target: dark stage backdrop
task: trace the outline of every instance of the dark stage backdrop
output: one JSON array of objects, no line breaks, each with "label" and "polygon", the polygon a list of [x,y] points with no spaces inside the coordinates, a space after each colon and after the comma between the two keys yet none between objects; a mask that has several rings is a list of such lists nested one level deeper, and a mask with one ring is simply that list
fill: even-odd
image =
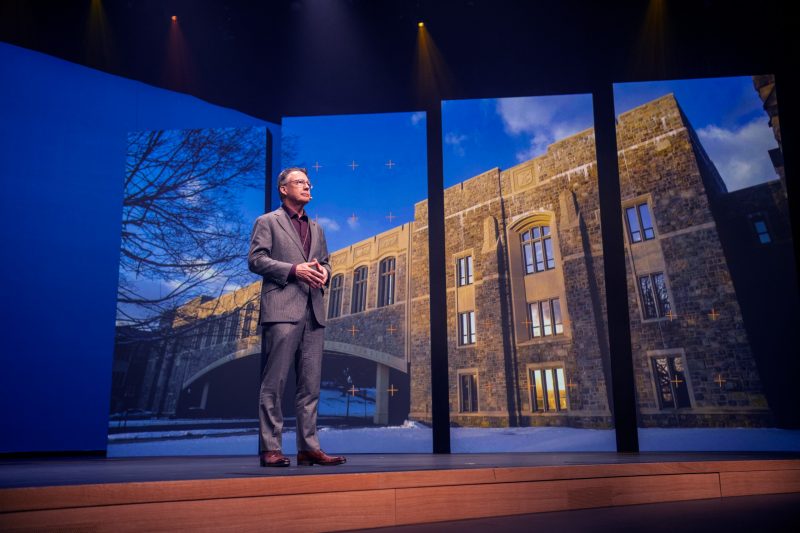
[{"label": "dark stage backdrop", "polygon": [[7,287],[2,308],[2,339],[0,346],[0,421],[0,453],[38,451],[105,450],[110,399],[120,241],[120,211],[122,207],[128,132],[188,128],[268,127],[278,141],[278,127],[234,111],[208,104],[195,98],[119,78],[16,47],[0,44],[0,86],[2,147],[0,151],[0,241],[3,252],[0,271]]}]

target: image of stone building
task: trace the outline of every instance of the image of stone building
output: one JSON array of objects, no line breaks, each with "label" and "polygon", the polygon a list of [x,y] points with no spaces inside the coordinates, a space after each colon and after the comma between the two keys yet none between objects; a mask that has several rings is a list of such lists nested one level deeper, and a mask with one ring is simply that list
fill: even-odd
[{"label": "image of stone building", "polygon": [[[797,297],[785,191],[778,180],[730,194],[673,95],[663,96],[618,117],[617,138],[628,279],[628,303],[640,427],[762,426],[776,424],[760,373],[775,373],[779,359],[761,337],[784,339],[792,333],[791,317],[797,317]],[[494,169],[444,190],[446,257],[450,266],[447,281],[448,350],[451,424],[468,426],[561,425],[576,427],[608,427],[614,423],[609,407],[609,366],[594,134],[592,128],[552,144],[544,155],[505,170]],[[748,279],[733,280],[732,260],[737,274],[756,264],[762,278],[784,289],[770,304],[787,322],[756,323],[765,306],[751,290],[746,299]],[[418,203],[412,243],[414,257],[412,301],[426,300],[427,254],[415,252],[426,246],[426,204]],[[412,399],[411,418],[426,419],[430,382],[423,370],[429,366],[428,352],[411,352]],[[427,321],[422,320],[411,339],[427,339]],[[744,321],[743,304],[752,316],[749,326]],[[731,233],[733,223],[745,227]]]},{"label": "image of stone building", "polygon": [[[770,356],[775,337],[790,333],[798,306],[785,188],[780,180],[729,193],[674,96],[669,94],[618,116],[617,138],[628,285],[628,301],[639,423],[643,427],[727,427],[792,425],[791,400],[781,393],[779,362]],[[588,129],[549,145],[545,154],[504,170],[494,168],[444,190],[450,419],[456,426],[567,426],[581,428],[612,428],[610,373],[594,130]],[[431,422],[430,337],[427,199],[416,204],[414,220],[331,253],[332,277],[326,294],[327,316],[323,386],[373,391],[371,424],[396,425],[407,419]],[[217,298],[191,301],[164,325],[175,332],[169,343],[155,343],[149,353],[144,382],[135,406],[167,416],[254,417],[260,347],[256,306],[259,282]],[[760,294],[771,289],[785,322],[765,321]],[[748,280],[755,268],[764,282],[758,291]]]}]

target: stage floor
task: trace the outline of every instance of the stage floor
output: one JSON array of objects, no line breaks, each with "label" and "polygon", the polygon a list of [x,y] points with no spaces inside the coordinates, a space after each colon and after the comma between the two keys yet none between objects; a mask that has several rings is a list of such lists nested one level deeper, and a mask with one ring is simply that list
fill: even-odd
[{"label": "stage floor", "polygon": [[0,488],[40,487],[90,484],[200,480],[242,479],[263,477],[422,471],[499,468],[516,468],[666,463],[779,460],[800,460],[800,453],[745,453],[737,452],[715,453],[670,453],[656,452],[629,454],[594,452],[580,453],[502,453],[437,455],[433,454],[347,454],[347,464],[331,467],[301,467],[295,465],[295,458],[291,456],[292,466],[285,468],[260,468],[257,456],[137,457],[131,458],[89,458],[85,457],[65,458],[6,459],[0,460]]},{"label": "stage floor", "polygon": [[693,500],[716,500],[758,495],[800,493],[800,453],[651,453],[625,454],[592,452],[580,453],[424,454],[349,454],[347,464],[333,467],[260,468],[256,456],[213,456],[129,458],[45,458],[0,460],[0,530],[16,528],[33,531],[62,530],[69,527],[102,531],[169,531],[179,529],[198,531],[336,531],[494,517]]}]

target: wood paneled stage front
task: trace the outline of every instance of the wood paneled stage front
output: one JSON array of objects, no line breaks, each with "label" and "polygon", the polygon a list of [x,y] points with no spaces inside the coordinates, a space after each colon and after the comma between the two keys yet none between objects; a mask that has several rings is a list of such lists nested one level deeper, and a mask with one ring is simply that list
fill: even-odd
[{"label": "wood paneled stage front", "polygon": [[331,531],[543,512],[751,495],[800,492],[800,457],[796,454],[703,453],[512,453],[504,454],[365,454],[348,456],[348,464],[336,467],[259,468],[256,456],[118,458],[7,458],[0,460],[0,529],[34,530],[152,531],[157,530]]}]

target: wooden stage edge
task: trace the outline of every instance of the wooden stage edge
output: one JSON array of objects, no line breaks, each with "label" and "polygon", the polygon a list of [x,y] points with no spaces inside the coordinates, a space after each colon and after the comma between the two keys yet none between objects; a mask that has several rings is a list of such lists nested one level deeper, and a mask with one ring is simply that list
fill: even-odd
[{"label": "wooden stage edge", "polygon": [[752,495],[800,492],[800,460],[778,460],[707,461],[485,468],[255,477],[251,478],[141,482],[0,489],[0,530],[29,530],[157,531],[174,529],[258,531],[332,531],[566,510]]}]

